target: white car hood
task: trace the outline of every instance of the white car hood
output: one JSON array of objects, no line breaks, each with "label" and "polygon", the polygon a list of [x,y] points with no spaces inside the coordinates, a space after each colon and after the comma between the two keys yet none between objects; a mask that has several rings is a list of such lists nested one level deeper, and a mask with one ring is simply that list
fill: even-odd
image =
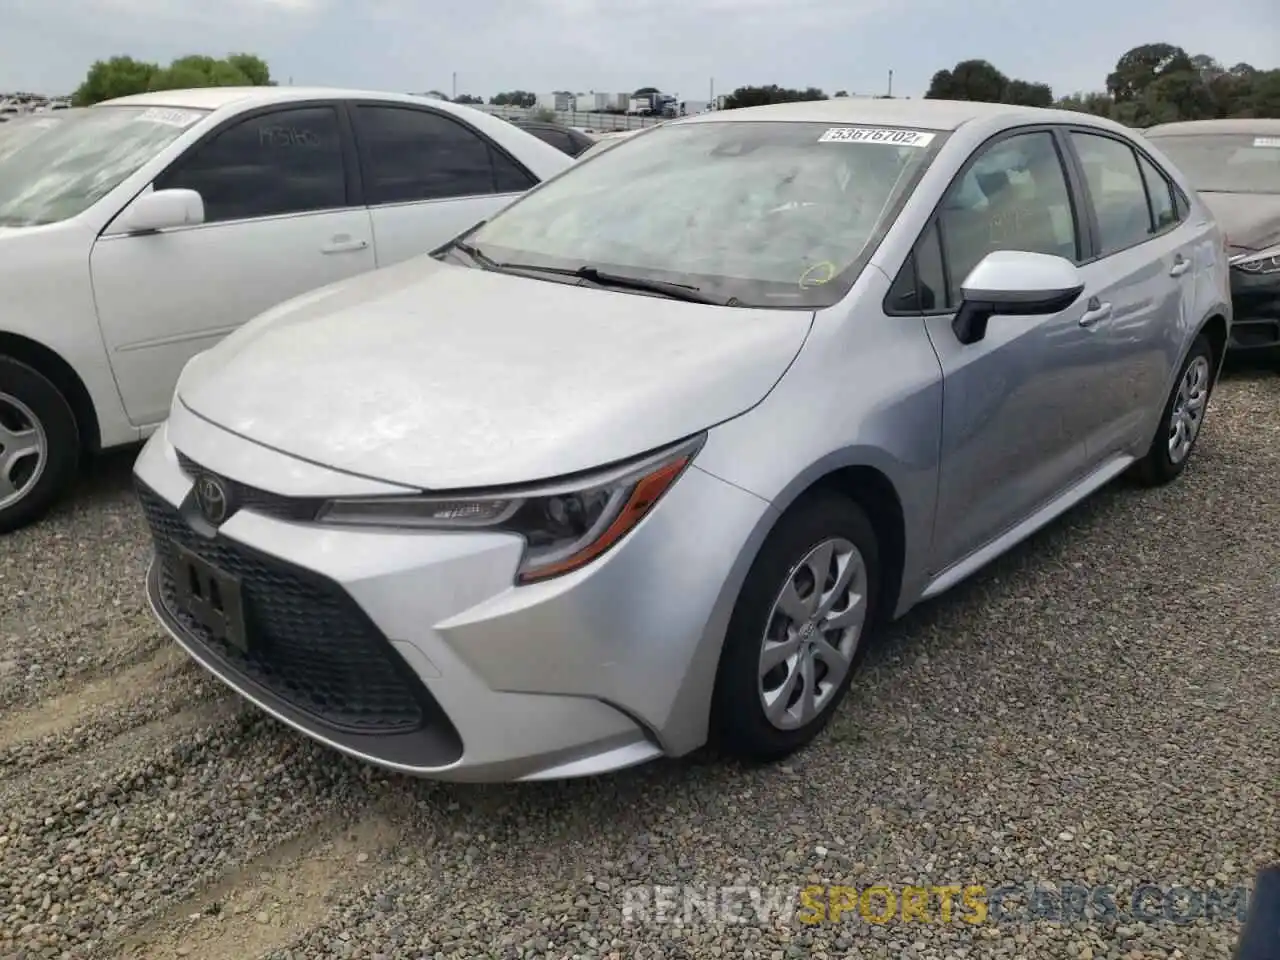
[{"label": "white car hood", "polygon": [[372,478],[424,489],[470,488],[547,479],[609,464],[662,446],[742,413],[764,399],[798,353],[812,324],[812,312],[718,307],[512,276],[443,264],[423,256],[301,296],[262,315],[189,364],[178,386],[179,401],[196,414],[240,436],[297,457]]}]

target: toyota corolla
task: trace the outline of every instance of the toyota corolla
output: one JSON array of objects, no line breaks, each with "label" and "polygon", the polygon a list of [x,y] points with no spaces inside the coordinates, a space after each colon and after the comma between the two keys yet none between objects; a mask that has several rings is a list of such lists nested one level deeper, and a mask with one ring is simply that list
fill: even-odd
[{"label": "toyota corolla", "polygon": [[714,744],[754,761],[782,758],[818,736],[850,687],[873,627],[946,590],[1123,472],[1162,485],[1186,469],[1204,419],[1232,320],[1223,235],[1176,168],[1121,125],[1085,115],[991,104],[847,99],[718,112],[671,122],[571,168],[432,254],[309,293],[262,314],[184,368],[166,424],[149,441],[134,470],[156,547],[146,589],[159,621],[199,663],[274,717],[343,752],[407,774],[458,780],[546,779],[600,773]]}]

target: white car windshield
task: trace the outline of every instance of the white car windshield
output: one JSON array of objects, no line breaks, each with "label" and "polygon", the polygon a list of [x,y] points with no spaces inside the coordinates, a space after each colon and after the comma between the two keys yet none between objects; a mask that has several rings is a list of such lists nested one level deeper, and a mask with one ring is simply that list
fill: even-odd
[{"label": "white car windshield", "polygon": [[55,115],[27,117],[0,126],[0,226],[19,227],[59,222],[83,212],[204,116],[206,111],[104,106],[60,111]]},{"label": "white car windshield", "polygon": [[675,123],[629,138],[532,191],[464,239],[492,262],[568,271],[589,268],[625,277],[693,286],[715,301],[750,306],[815,308],[836,302],[855,280],[875,243],[895,217],[944,138],[937,132],[794,122],[727,121]]},{"label": "white car windshield", "polygon": [[1196,191],[1231,193],[1280,194],[1280,136],[1241,134],[1199,134],[1154,136],[1150,139],[1187,177]]}]

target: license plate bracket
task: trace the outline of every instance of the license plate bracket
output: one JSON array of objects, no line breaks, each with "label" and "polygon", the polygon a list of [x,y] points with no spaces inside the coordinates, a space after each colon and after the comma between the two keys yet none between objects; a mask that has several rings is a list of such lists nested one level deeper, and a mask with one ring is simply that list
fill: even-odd
[{"label": "license plate bracket", "polygon": [[251,651],[240,580],[193,552],[175,544],[176,564],[175,573],[177,600],[182,609],[208,631],[214,638],[246,655]]}]

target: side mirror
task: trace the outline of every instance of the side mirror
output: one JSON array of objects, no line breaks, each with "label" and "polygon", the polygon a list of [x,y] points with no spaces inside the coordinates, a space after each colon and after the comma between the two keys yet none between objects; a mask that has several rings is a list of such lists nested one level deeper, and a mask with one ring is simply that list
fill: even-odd
[{"label": "side mirror", "polygon": [[204,222],[204,206],[202,197],[197,191],[188,189],[165,189],[140,195],[124,212],[118,222],[119,228],[126,233],[144,233],[179,227],[199,225]]},{"label": "side mirror", "polygon": [[1060,312],[1071,306],[1083,292],[1084,283],[1075,265],[1062,257],[1031,252],[1010,250],[991,252],[975,266],[961,286],[962,301],[951,325],[957,337],[965,345],[976,342],[985,336],[988,319],[997,315],[1044,316]]}]

